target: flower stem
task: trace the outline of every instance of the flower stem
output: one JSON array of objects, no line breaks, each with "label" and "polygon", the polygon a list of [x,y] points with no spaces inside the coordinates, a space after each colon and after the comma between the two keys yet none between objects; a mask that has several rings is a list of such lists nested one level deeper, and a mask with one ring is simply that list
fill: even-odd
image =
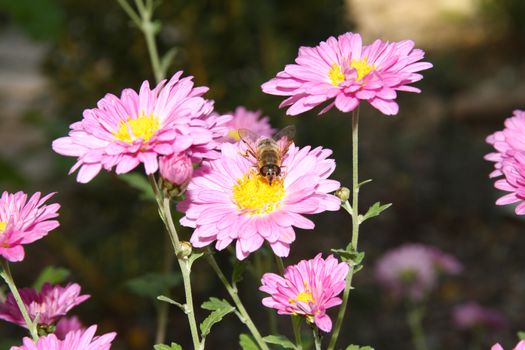
[{"label": "flower stem", "polygon": [[[358,133],[359,111],[359,106],[352,113],[352,173],[352,225],[352,237],[351,242],[347,247],[347,249],[351,248],[353,251],[357,251],[360,221],[359,223],[358,199],[359,191],[358,164]],[[345,315],[353,277],[354,271],[354,265],[350,264],[341,306],[339,310],[335,326],[328,346],[328,350],[334,350]]]},{"label": "flower stem", "polygon": [[[292,329],[293,331],[297,350],[302,350],[303,348],[302,344],[301,329],[301,324],[300,319],[296,318],[295,316],[291,316],[292,325]],[[278,256],[275,256],[278,271],[280,275],[284,275],[284,264],[282,258]]]},{"label": "flower stem", "polygon": [[256,341],[260,348],[264,350],[269,350],[267,345],[262,338],[262,337],[246,310],[243,304],[238,295],[237,289],[231,285],[220,268],[211,252],[205,255],[209,263],[227,290],[230,296],[234,302],[241,316],[241,320],[247,327]]},{"label": "flower stem", "polygon": [[320,350],[322,349],[321,345],[321,338],[319,332],[319,330],[317,326],[313,326],[315,327],[312,327],[313,337],[314,338],[315,350]]},{"label": "flower stem", "polygon": [[422,321],[424,314],[424,307],[412,304],[408,306],[407,315],[407,321],[411,332],[413,345],[415,350],[426,350],[428,349],[424,332],[422,325]]},{"label": "flower stem", "polygon": [[7,284],[18,306],[26,324],[32,338],[35,343],[37,342],[39,338],[37,330],[37,324],[32,321],[25,306],[14,281],[12,277],[9,265],[7,261],[2,259],[2,266],[3,270],[0,274]]}]

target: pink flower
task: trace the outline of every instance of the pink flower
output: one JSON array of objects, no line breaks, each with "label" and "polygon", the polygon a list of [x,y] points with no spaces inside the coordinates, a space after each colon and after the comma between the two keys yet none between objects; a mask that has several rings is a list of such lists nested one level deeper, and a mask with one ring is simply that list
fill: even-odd
[{"label": "pink flower", "polygon": [[107,350],[111,348],[111,343],[116,336],[115,332],[108,333],[101,336],[94,336],[97,326],[93,325],[86,330],[79,330],[68,333],[62,341],[54,333],[43,337],[40,337],[36,344],[31,338],[25,337],[23,340],[23,345],[18,347],[14,346],[9,350]]},{"label": "pink flower", "polygon": [[290,245],[295,239],[295,232],[293,226],[304,229],[314,229],[314,223],[302,215],[319,213],[328,210],[334,211],[340,208],[340,200],[329,193],[339,188],[339,181],[327,179],[335,169],[335,161],[327,158],[333,152],[327,149],[306,147],[301,148],[291,145],[282,162],[283,173],[269,184],[267,179],[259,175],[256,160],[243,155],[246,151],[243,143],[237,144],[223,143],[222,148],[222,155],[220,159],[204,162],[202,166],[196,170],[186,192],[186,199],[178,205],[178,210],[186,213],[181,220],[182,225],[195,228],[190,242],[197,247],[203,247],[215,242],[216,249],[222,250],[236,239],[236,254],[238,259],[243,259],[261,247],[264,241],[268,242],[277,256],[288,256]]},{"label": "pink flower", "polygon": [[56,335],[59,340],[64,340],[67,334],[73,331],[84,330],[84,328],[81,322],[77,316],[73,316],[69,318],[63,317],[57,322],[54,334]]},{"label": "pink flower", "polygon": [[182,153],[164,157],[161,157],[159,163],[159,170],[162,177],[166,180],[182,189],[186,188],[187,185],[191,179],[193,172],[193,165],[191,159],[183,153]]},{"label": "pink flower", "polygon": [[49,194],[41,198],[41,193],[37,192],[27,199],[28,195],[22,192],[11,194],[7,192],[3,192],[0,198],[0,255],[9,261],[14,262],[23,260],[25,255],[23,245],[31,243],[47,235],[52,230],[59,226],[59,222],[51,219],[58,217],[58,210],[61,206],[56,203],[45,205],[45,203],[54,193]]},{"label": "pink flower", "polygon": [[251,131],[260,136],[271,137],[275,131],[271,126],[269,122],[269,117],[266,116],[262,117],[262,111],[251,111],[242,106],[238,106],[233,113],[226,113],[232,115],[233,119],[227,123],[229,130],[227,137],[227,141],[231,142],[235,142],[239,141],[238,129],[246,129]]},{"label": "pink flower", "polygon": [[[49,325],[53,324],[61,317],[65,315],[74,307],[80,304],[89,298],[89,295],[80,295],[80,286],[75,283],[62,287],[58,285],[53,286],[48,283],[43,285],[41,292],[36,291],[35,289],[25,288],[19,290],[23,302],[32,320],[38,317],[38,325]],[[26,327],[26,324],[12,294],[10,293],[3,304],[0,304],[0,319]]]},{"label": "pink flower", "polygon": [[498,330],[506,328],[508,324],[504,316],[498,311],[494,309],[483,307],[477,303],[472,302],[459,305],[454,308],[453,316],[454,322],[459,329],[472,329],[478,327],[482,327],[494,330]]},{"label": "pink flower", "polygon": [[416,301],[422,299],[428,292],[434,288],[437,283],[438,273],[455,274],[461,272],[462,268],[460,263],[453,257],[433,247],[420,244],[406,244],[391,250],[384,254],[378,261],[375,268],[375,274],[377,281],[396,298],[403,297]]},{"label": "pink flower", "polygon": [[346,263],[340,263],[331,255],[324,260],[319,253],[314,259],[301,261],[296,265],[288,266],[284,273],[284,278],[273,273],[265,273],[261,279],[262,285],[259,289],[271,295],[263,299],[263,305],[267,307],[277,309],[279,314],[303,315],[309,323],[313,323],[324,332],[330,332],[332,325],[332,321],[326,313],[326,309],[339,305],[342,301],[338,296],[344,289],[349,268]]},{"label": "pink flower", "polygon": [[178,72],[168,82],[162,81],[152,91],[147,81],[143,82],[139,94],[131,89],[124,89],[120,98],[109,93],[97,103],[97,108],[84,110],[82,120],[71,125],[69,136],[60,138],[53,142],[53,150],[62,155],[78,157],[77,163],[72,167],[70,173],[78,169],[77,181],[87,183],[97,175],[102,168],[109,171],[115,167],[117,174],[127,173],[143,162],[147,174],[155,173],[158,168],[158,157],[184,152],[193,157],[202,157],[210,153],[227,131],[224,125],[230,117],[213,117],[208,120],[214,104],[200,97],[209,89],[205,87],[193,87],[192,77],[180,78],[183,72]]},{"label": "pink flower", "polygon": [[361,35],[348,32],[336,38],[332,37],[315,47],[301,47],[294,64],[290,64],[274,78],[262,85],[264,93],[289,97],[281,103],[280,107],[290,106],[287,111],[287,115],[296,115],[309,110],[327,101],[332,101],[320,111],[320,115],[331,109],[334,105],[343,112],[349,112],[355,109],[361,100],[365,100],[386,115],[396,115],[399,107],[395,101],[397,95],[396,91],[419,92],[421,90],[408,85],[422,79],[422,75],[415,72],[431,68],[432,64],[425,62],[419,62],[424,56],[424,51],[414,48],[414,42],[410,40],[390,43],[377,40],[372,44],[363,46]]},{"label": "pink flower", "polygon": [[[525,350],[525,340],[521,340],[513,349],[514,350]],[[491,350],[504,350],[502,346],[498,343],[491,347]]]}]

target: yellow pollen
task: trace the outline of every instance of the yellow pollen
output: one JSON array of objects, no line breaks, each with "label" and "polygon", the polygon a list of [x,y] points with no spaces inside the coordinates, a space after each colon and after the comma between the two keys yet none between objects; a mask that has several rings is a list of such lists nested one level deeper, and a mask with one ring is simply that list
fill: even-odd
[{"label": "yellow pollen", "polygon": [[246,212],[253,216],[257,215],[268,214],[279,208],[281,199],[285,196],[285,191],[282,179],[279,178],[273,179],[271,186],[265,177],[261,176],[254,171],[250,171],[241,178],[237,180],[237,184],[233,186],[233,200],[241,211]]},{"label": "yellow pollen", "polygon": [[350,67],[355,69],[356,70],[358,75],[357,76],[356,81],[358,81],[365,77],[368,73],[374,69],[374,67],[373,66],[368,64],[367,62],[367,58],[366,56],[362,58],[364,59],[358,60],[352,60],[350,66]]},{"label": "yellow pollen", "polygon": [[339,86],[340,83],[344,82],[345,78],[344,72],[343,74],[340,64],[334,63],[331,67],[328,73],[329,79],[330,77],[331,84],[335,86]]},{"label": "yellow pollen", "polygon": [[235,129],[233,129],[228,132],[228,137],[229,137],[237,141],[241,140],[240,139],[239,130]]},{"label": "yellow pollen", "polygon": [[119,128],[113,135],[118,139],[125,142],[129,143],[133,143],[136,139],[141,139],[146,142],[156,133],[159,128],[159,122],[157,118],[152,114],[147,116],[142,113],[141,112],[138,118],[132,119],[130,117],[125,121],[120,121]]},{"label": "yellow pollen", "polygon": [[0,222],[0,234],[2,234],[5,230],[7,226],[7,222],[1,221]]},{"label": "yellow pollen", "polygon": [[290,298],[288,301],[291,303],[294,303],[298,301],[305,303],[309,303],[310,302],[315,303],[315,299],[314,299],[311,291],[309,288],[308,283],[305,281],[303,281],[305,290],[301,292],[297,295],[295,299]]}]

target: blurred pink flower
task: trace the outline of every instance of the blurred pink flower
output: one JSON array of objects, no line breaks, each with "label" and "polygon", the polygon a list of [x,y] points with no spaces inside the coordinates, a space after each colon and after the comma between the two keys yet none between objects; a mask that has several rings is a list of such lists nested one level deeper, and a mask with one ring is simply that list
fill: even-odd
[{"label": "blurred pink flower", "polygon": [[64,340],[66,335],[70,332],[80,330],[85,330],[81,322],[77,316],[73,316],[71,317],[63,317],[57,322],[54,334],[56,335],[59,340]]},{"label": "blurred pink flower", "polygon": [[269,117],[266,116],[262,117],[262,111],[251,111],[242,106],[238,106],[232,114],[232,112],[226,113],[233,116],[233,119],[227,123],[229,130],[226,140],[230,142],[235,142],[239,141],[238,129],[246,129],[251,131],[260,136],[271,137],[275,131],[271,126],[269,122]]},{"label": "blurred pink flower", "polygon": [[[525,340],[521,340],[513,349],[514,350],[525,350]],[[504,350],[502,346],[498,343],[491,347],[491,350]]]},{"label": "blurred pink flower", "polygon": [[459,305],[454,308],[453,315],[454,322],[457,327],[461,329],[471,329],[481,327],[492,330],[498,330],[505,329],[508,325],[508,323],[504,316],[498,311],[494,309],[483,307],[477,303],[473,302],[463,304]]},{"label": "blurred pink flower", "polygon": [[191,159],[183,153],[178,154],[174,154],[169,156],[161,157],[159,160],[159,170],[162,177],[166,180],[182,189],[186,188],[187,185],[191,179],[193,172],[193,165]]},{"label": "blurred pink flower", "polygon": [[215,116],[208,120],[214,104],[201,97],[209,88],[203,87],[193,87],[192,77],[180,78],[183,72],[178,72],[168,82],[162,81],[154,89],[150,89],[148,81],[144,81],[138,94],[132,89],[123,90],[120,98],[109,93],[97,103],[97,108],[84,110],[82,121],[71,124],[69,136],[60,138],[53,142],[53,150],[61,155],[78,157],[77,163],[72,167],[70,174],[78,169],[77,182],[86,183],[93,179],[103,168],[109,171],[116,166],[116,174],[127,173],[143,162],[147,174],[155,173],[158,168],[158,156],[170,156],[175,153],[186,152],[193,157],[203,157],[218,146],[218,142],[228,131],[223,125],[231,118]]},{"label": "blurred pink flower", "polygon": [[22,192],[11,194],[7,192],[3,192],[0,198],[0,255],[9,261],[14,262],[23,260],[25,255],[23,245],[31,243],[47,235],[52,230],[59,226],[59,222],[51,219],[58,217],[58,210],[61,206],[55,203],[46,205],[45,203],[54,193],[49,194],[41,198],[41,193],[37,192],[27,199],[28,195]]},{"label": "blurred pink flower", "polygon": [[349,269],[348,264],[340,262],[331,255],[324,260],[319,253],[314,259],[301,261],[297,264],[289,266],[285,269],[284,278],[273,273],[265,273],[261,280],[262,286],[258,289],[271,295],[263,299],[263,305],[267,307],[277,309],[279,314],[304,315],[308,323],[313,323],[324,332],[330,332],[332,327],[332,321],[326,313],[326,309],[339,305],[342,301],[338,296],[345,288],[346,279]]},{"label": "blurred pink flower", "polygon": [[424,58],[424,51],[414,48],[414,42],[410,40],[390,43],[377,40],[372,44],[363,46],[361,35],[348,32],[336,38],[332,37],[315,47],[301,47],[294,64],[290,64],[274,78],[262,85],[263,91],[270,94],[290,97],[283,101],[279,107],[290,106],[287,111],[287,115],[296,115],[309,110],[327,101],[332,101],[319,112],[324,113],[334,106],[345,113],[355,109],[361,100],[365,100],[386,115],[396,115],[399,108],[395,100],[397,96],[396,91],[420,92],[420,90],[408,85],[422,79],[422,75],[415,72],[431,68],[432,64],[425,62],[417,62]]},{"label": "blurred pink flower", "polygon": [[220,159],[204,162],[200,168],[196,170],[186,192],[186,199],[177,206],[178,210],[186,214],[181,220],[182,225],[195,228],[190,242],[197,247],[206,246],[216,241],[215,248],[221,251],[236,239],[236,257],[241,260],[261,247],[266,239],[275,253],[280,257],[289,255],[290,245],[295,239],[295,232],[293,226],[304,229],[313,229],[314,223],[302,215],[319,213],[328,210],[334,211],[340,208],[340,199],[328,193],[335,191],[340,186],[338,181],[327,179],[335,169],[335,161],[328,158],[333,151],[319,147],[313,149],[309,146],[302,148],[291,145],[282,162],[283,174],[269,184],[266,178],[259,175],[256,160],[242,155],[246,152],[243,143],[237,144],[223,143],[222,148],[222,155]]},{"label": "blurred pink flower", "polygon": [[421,299],[431,290],[436,286],[439,273],[452,274],[457,274],[461,272],[462,268],[461,264],[453,257],[441,251],[434,247],[421,244],[406,244],[386,252],[377,262],[375,268],[375,276],[378,282],[396,298],[405,297],[413,301],[417,301]]},{"label": "blurred pink flower", "polygon": [[108,333],[101,336],[94,336],[97,326],[93,325],[86,330],[80,330],[69,332],[62,341],[54,333],[46,336],[40,337],[36,343],[30,338],[26,336],[23,340],[23,345],[18,347],[14,346],[9,350],[107,350],[111,348],[111,343],[116,336],[115,332]]},{"label": "blurred pink flower", "polygon": [[[65,315],[74,307],[80,304],[89,298],[89,295],[80,295],[80,287],[77,283],[69,284],[64,287],[57,285],[53,285],[46,283],[39,292],[31,288],[24,288],[19,290],[23,302],[27,309],[29,315],[32,320],[38,317],[38,325],[49,325],[53,324],[61,317]],[[26,327],[26,324],[13,296],[10,292],[4,303],[0,304],[0,319]]]}]

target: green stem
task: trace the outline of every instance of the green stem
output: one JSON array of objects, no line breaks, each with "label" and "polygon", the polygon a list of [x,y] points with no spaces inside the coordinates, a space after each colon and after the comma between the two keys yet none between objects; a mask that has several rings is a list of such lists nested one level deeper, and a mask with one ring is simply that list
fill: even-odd
[{"label": "green stem", "polygon": [[23,317],[32,338],[35,343],[37,342],[39,338],[37,330],[37,324],[32,321],[29,315],[26,307],[21,297],[14,281],[12,277],[9,265],[7,261],[2,259],[2,266],[3,270],[0,274],[7,284],[14,298]]},{"label": "green stem", "polygon": [[320,335],[318,328],[315,325],[313,328],[312,326],[313,338],[314,338],[315,350],[320,350],[322,349],[321,344],[322,341]]},{"label": "green stem", "polygon": [[243,304],[238,295],[237,289],[232,286],[220,268],[211,252],[205,255],[209,263],[227,290],[230,296],[234,302],[241,316],[241,320],[247,327],[256,341],[260,348],[264,350],[269,350],[267,345],[262,338],[262,337],[246,310]]},{"label": "green stem", "polygon": [[[160,303],[157,309],[157,327],[155,339],[155,344],[161,344],[165,342],[167,330],[169,313],[169,304],[165,302]],[[172,272],[174,256],[169,246],[171,240],[169,237],[165,237],[166,242],[164,249],[164,261],[163,271],[166,275]]]},{"label": "green stem", "polygon": [[[302,349],[301,324],[300,319],[297,318],[293,316],[291,316],[292,325],[292,329],[293,331],[297,350],[302,350]],[[278,271],[280,275],[284,275],[284,264],[282,258],[278,256],[275,256]]]},{"label": "green stem", "polygon": [[[359,111],[359,106],[352,113],[352,194],[352,216],[352,238],[351,242],[347,248],[352,248],[353,251],[357,251],[360,221],[359,223],[358,199],[359,191],[358,164],[358,133]],[[354,267],[351,263],[347,277],[341,306],[339,310],[335,326],[328,346],[328,350],[334,350],[345,315],[349,297],[354,271]]]},{"label": "green stem", "polygon": [[424,314],[424,307],[412,304],[408,307],[407,314],[407,321],[411,332],[413,345],[415,350],[427,350],[428,348],[426,342],[424,331],[422,325],[422,321]]}]

